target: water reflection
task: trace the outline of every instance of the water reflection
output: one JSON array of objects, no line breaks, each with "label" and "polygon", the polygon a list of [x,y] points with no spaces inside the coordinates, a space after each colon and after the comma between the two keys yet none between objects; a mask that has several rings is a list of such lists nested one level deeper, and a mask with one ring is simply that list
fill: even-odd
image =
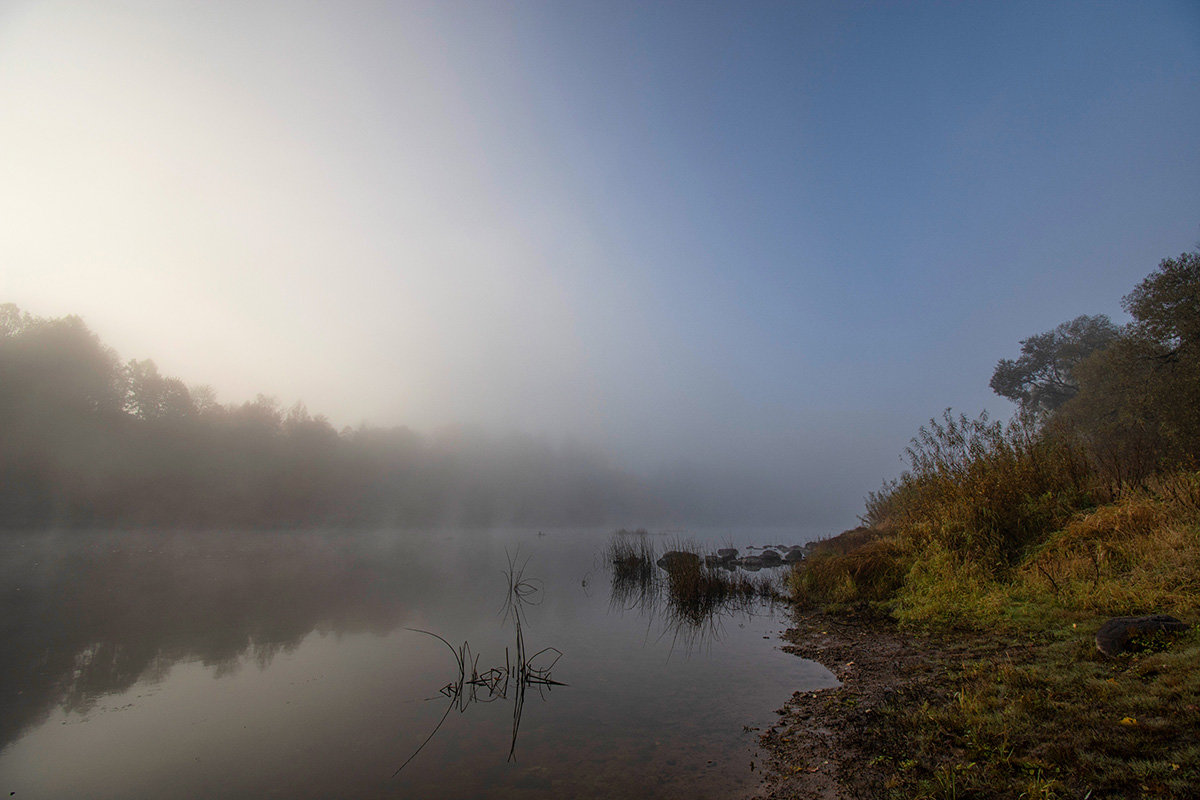
[{"label": "water reflection", "polygon": [[510,555],[505,575],[507,586],[503,623],[512,622],[515,641],[512,658],[506,646],[504,667],[494,666],[480,673],[478,656],[473,655],[468,641],[456,649],[443,637],[433,632],[412,628],[408,630],[427,635],[443,643],[451,652],[457,665],[457,677],[442,687],[439,693],[449,699],[447,709],[429,735],[393,774],[393,779],[420,753],[441,727],[453,709],[463,713],[474,704],[507,700],[511,692],[513,701],[512,726],[508,761],[514,761],[519,730],[528,688],[535,687],[543,701],[551,687],[568,685],[551,678],[551,671],[564,654],[555,647],[546,647],[528,655],[524,636],[525,606],[540,603],[542,588],[539,581],[525,578],[524,572],[528,559],[518,567]]},{"label": "water reflection", "polygon": [[246,661],[264,668],[280,653],[290,652],[313,630],[388,632],[403,622],[415,588],[397,580],[398,567],[415,557],[402,543],[297,533],[293,534],[204,535],[132,534],[11,537],[4,541],[0,593],[0,747],[12,741],[55,709],[86,714],[99,698],[127,690],[139,681],[159,682],[178,661],[198,661],[220,676],[232,674]]},{"label": "water reflection", "polygon": [[[611,595],[586,588],[610,531],[361,533],[74,534],[0,537],[0,792],[49,797],[294,797],[550,798],[568,796],[687,798],[730,796],[752,784],[753,741],[742,725],[760,725],[791,691],[833,681],[825,670],[778,651],[766,637],[782,623],[760,613],[720,612],[699,626],[694,619],[670,632],[671,610],[648,584],[613,582]],[[674,638],[687,638],[688,659],[673,658]],[[531,554],[530,573],[506,552]],[[413,628],[470,645],[459,650]],[[643,629],[651,620],[665,628],[658,638]],[[398,766],[423,747],[394,779]]]}]

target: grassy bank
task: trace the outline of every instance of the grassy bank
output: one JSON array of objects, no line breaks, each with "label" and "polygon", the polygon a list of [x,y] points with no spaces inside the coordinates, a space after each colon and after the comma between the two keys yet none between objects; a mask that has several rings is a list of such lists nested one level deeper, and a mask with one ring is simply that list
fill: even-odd
[{"label": "grassy bank", "polygon": [[873,766],[886,774],[884,785],[894,798],[1195,797],[1200,769],[1200,630],[1149,642],[1139,650],[1110,658],[1097,652],[1092,637],[1108,617],[1152,613],[1168,613],[1194,625],[1200,620],[1200,471],[1176,470],[1097,503],[1102,493],[1067,474],[1036,476],[1034,457],[1054,462],[1033,439],[1015,448],[1011,429],[954,471],[935,469],[921,476],[910,474],[878,502],[875,523],[819,544],[813,557],[789,579],[798,605],[887,619],[909,635],[979,643],[955,660],[930,657],[934,673],[917,688],[901,686],[872,722],[889,733],[873,743]]},{"label": "grassy bank", "polygon": [[[867,498],[862,527],[822,543],[788,582],[796,605],[882,621],[920,645],[897,645],[918,668],[896,678],[876,668],[871,681],[899,683],[868,724],[842,714],[854,748],[871,755],[879,786],[898,798],[1196,797],[1200,779],[1200,529],[1200,251],[1165,260],[1122,301],[1132,320],[1120,328],[1104,316],[1082,316],[1022,341],[1020,357],[1000,360],[989,385],[1020,408],[1008,423],[945,413],[921,429],[906,451],[908,470]],[[1108,617],[1169,613],[1194,627],[1184,634],[1145,641],[1134,651],[1103,657],[1093,644],[1096,631]],[[854,637],[842,638],[843,651],[873,657]]]}]

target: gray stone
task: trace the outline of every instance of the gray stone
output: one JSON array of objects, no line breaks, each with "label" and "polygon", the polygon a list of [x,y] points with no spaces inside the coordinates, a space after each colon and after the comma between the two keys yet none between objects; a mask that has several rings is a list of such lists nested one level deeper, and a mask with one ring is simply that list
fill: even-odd
[{"label": "gray stone", "polygon": [[723,549],[718,549],[717,554],[723,561],[730,561],[737,558],[739,550],[732,548],[721,548]]},{"label": "gray stone", "polygon": [[739,561],[739,566],[748,571],[758,571],[764,566],[764,562],[760,557],[754,556],[749,556]]},{"label": "gray stone", "polygon": [[765,566],[766,565],[776,565],[781,563],[782,559],[779,553],[772,549],[765,549],[760,556]]},{"label": "gray stone", "polygon": [[1149,615],[1137,617],[1121,617],[1108,620],[1098,630],[1095,637],[1097,649],[1106,656],[1113,656],[1136,646],[1139,641],[1160,632],[1174,633],[1188,629],[1188,625],[1170,615]]},{"label": "gray stone", "polygon": [[802,561],[805,558],[803,549],[795,547],[788,550],[783,557],[785,562],[790,563],[794,563]]}]

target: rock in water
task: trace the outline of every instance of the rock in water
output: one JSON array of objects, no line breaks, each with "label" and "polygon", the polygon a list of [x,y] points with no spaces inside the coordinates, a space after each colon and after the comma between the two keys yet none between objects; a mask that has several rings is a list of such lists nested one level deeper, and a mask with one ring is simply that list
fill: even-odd
[{"label": "rock in water", "polygon": [[668,570],[672,569],[675,565],[683,566],[690,563],[698,565],[701,560],[698,554],[681,551],[668,551],[656,562],[658,567]]},{"label": "rock in water", "polygon": [[1133,647],[1138,640],[1160,632],[1177,632],[1185,630],[1190,626],[1169,615],[1147,615],[1149,616],[1112,618],[1104,623],[1097,632],[1095,638],[1097,649],[1106,656],[1113,656]]},{"label": "rock in water", "polygon": [[737,558],[738,554],[738,550],[734,548],[721,548],[723,549],[718,549],[717,554],[723,561],[731,561]]},{"label": "rock in water", "polygon": [[760,556],[764,565],[768,566],[780,564],[782,560],[780,554],[776,551],[772,549],[765,549]]}]

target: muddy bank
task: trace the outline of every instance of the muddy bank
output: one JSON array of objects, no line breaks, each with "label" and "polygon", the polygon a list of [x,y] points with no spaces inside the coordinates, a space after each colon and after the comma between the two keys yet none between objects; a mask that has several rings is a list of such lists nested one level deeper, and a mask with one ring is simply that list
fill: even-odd
[{"label": "muddy bank", "polygon": [[904,731],[898,728],[899,709],[927,701],[939,702],[949,689],[945,679],[950,668],[993,651],[999,656],[1000,646],[975,635],[947,638],[901,632],[889,619],[860,613],[799,612],[786,632],[784,650],[825,665],[842,682],[840,687],[812,693],[797,692],[778,710],[779,720],[759,736],[764,755],[762,786],[754,797],[764,800],[869,800],[887,795],[894,762],[905,757]]}]

